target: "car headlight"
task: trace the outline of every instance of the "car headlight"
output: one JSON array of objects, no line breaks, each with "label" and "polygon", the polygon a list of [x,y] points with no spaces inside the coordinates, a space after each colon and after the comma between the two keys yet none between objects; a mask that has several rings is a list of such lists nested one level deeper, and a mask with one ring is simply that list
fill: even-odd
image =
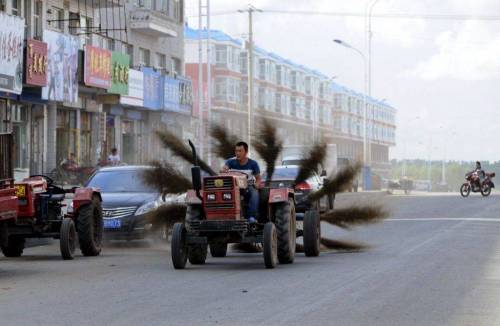
[{"label": "car headlight", "polygon": [[145,214],[157,208],[161,205],[163,204],[163,202],[161,198],[159,198],[153,201],[149,202],[148,202],[144,204],[137,209],[135,213],[136,216],[139,215]]}]

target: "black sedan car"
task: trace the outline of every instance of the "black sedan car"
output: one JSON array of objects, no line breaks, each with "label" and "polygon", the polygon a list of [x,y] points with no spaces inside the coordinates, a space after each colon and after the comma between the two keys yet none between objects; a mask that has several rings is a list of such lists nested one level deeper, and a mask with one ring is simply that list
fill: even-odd
[{"label": "black sedan car", "polygon": [[118,166],[102,168],[91,177],[87,183],[86,187],[98,187],[101,191],[103,202],[104,234],[105,238],[109,240],[127,240],[140,239],[144,238],[152,226],[145,218],[145,214],[165,203],[158,192],[143,183],[141,175],[145,170],[151,168],[147,166]]}]

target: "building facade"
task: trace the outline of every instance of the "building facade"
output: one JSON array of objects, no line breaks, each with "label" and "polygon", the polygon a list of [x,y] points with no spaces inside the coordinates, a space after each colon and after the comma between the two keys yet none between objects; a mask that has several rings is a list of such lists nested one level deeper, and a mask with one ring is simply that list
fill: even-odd
[{"label": "building facade", "polygon": [[[253,113],[256,121],[260,116],[275,120],[279,133],[286,145],[308,145],[314,140],[324,139],[328,143],[337,144],[338,156],[353,161],[361,160],[363,156],[363,95],[333,82],[330,78],[320,72],[298,64],[258,47],[254,47],[254,102]],[[221,31],[210,30],[211,73],[211,120],[223,124],[233,133],[246,139],[248,123],[248,57],[243,41],[233,38]],[[389,148],[395,145],[395,109],[382,101],[367,97],[367,134],[371,155],[371,165],[373,172],[383,176],[387,175],[390,167],[388,158]],[[203,41],[202,52],[203,94],[207,95],[206,74],[207,30],[201,31],[185,27],[185,50],[186,74],[193,80],[194,98],[193,111],[199,112],[197,97],[199,71],[198,66],[199,41],[200,34]],[[205,133],[201,139],[209,139]],[[206,98],[202,105],[206,109]]]},{"label": "building facade", "polygon": [[[0,83],[5,82],[7,86],[0,89],[0,132],[12,132],[15,137],[15,166],[18,177],[29,174],[48,173],[73,152],[80,166],[93,166],[107,157],[111,149],[116,146],[125,164],[141,164],[164,153],[153,134],[153,129],[170,127],[189,137],[191,128],[191,82],[184,78],[184,27],[184,2],[179,0],[136,1],[122,0],[93,1],[33,0],[16,1],[7,0],[0,3],[2,26],[11,26],[17,38],[0,38],[8,46],[16,46],[8,60],[20,60],[16,71],[4,71],[0,67]],[[3,61],[2,67],[9,66]]]}]

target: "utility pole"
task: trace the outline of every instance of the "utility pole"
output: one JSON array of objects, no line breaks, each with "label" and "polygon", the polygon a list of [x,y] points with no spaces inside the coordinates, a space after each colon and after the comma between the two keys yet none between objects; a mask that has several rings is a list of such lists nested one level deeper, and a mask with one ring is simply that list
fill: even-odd
[{"label": "utility pole", "polygon": [[198,145],[199,149],[200,157],[203,157],[203,142],[204,138],[203,131],[204,131],[203,124],[203,67],[202,65],[203,63],[202,52],[203,54],[202,45],[202,0],[199,0],[198,30],[198,116]]},{"label": "utility pole", "polygon": [[[210,0],[206,0],[207,37],[207,119],[208,121],[206,127],[207,130],[212,127],[211,100],[212,93],[211,90],[211,49],[211,45],[210,22]],[[208,145],[208,165],[211,166],[212,162],[212,158],[211,141],[209,141],[207,147]]]},{"label": "utility pole", "polygon": [[253,122],[253,98],[254,90],[253,92],[254,80],[254,67],[253,63],[254,58],[253,47],[253,12],[262,12],[262,10],[258,9],[253,6],[249,4],[247,9],[237,10],[241,13],[248,12],[248,34],[247,51],[248,69],[247,73],[248,79],[248,109],[247,132],[247,139],[250,146],[251,144],[251,138]]}]

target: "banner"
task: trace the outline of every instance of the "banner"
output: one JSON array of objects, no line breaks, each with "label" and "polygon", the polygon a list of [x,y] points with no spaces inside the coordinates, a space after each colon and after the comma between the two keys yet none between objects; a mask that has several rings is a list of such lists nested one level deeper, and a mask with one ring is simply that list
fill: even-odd
[{"label": "banner", "polygon": [[129,80],[129,75],[130,57],[128,54],[124,54],[117,52],[112,52],[111,61],[111,75],[112,77],[111,86],[108,90],[108,93],[124,95],[128,94]]},{"label": "banner", "polygon": [[4,91],[10,93],[21,94],[22,90],[23,74],[23,52],[24,32],[25,20],[19,17],[10,15],[0,12],[0,91]]},{"label": "banner", "polygon": [[26,49],[25,72],[25,83],[30,86],[47,86],[47,66],[48,62],[47,55],[48,51],[47,47],[47,43],[32,39],[28,39]]},{"label": "banner", "polygon": [[128,87],[128,95],[120,95],[120,104],[142,107],[143,106],[144,94],[143,88],[144,86],[144,75],[142,71],[132,70],[134,69],[129,69],[128,82],[129,80]]},{"label": "banner", "polygon": [[156,110],[158,110],[162,108],[163,80],[160,73],[155,71],[151,68],[143,67],[142,70],[144,74],[144,107]]},{"label": "banner", "polygon": [[192,84],[190,80],[182,79],[176,79],[169,77],[165,77],[164,82],[164,110],[169,111],[190,114],[192,107]]},{"label": "banner", "polygon": [[85,48],[84,71],[84,81],[85,85],[98,88],[102,88],[106,89],[110,88],[111,84],[111,51],[104,49],[98,48],[90,45],[86,45]]},{"label": "banner", "polygon": [[42,88],[42,98],[46,100],[57,101],[63,101],[73,103],[78,102],[78,81],[77,77],[78,59],[78,52],[80,41],[78,37],[71,36],[48,30],[44,30],[43,38],[48,45],[47,86]]}]

